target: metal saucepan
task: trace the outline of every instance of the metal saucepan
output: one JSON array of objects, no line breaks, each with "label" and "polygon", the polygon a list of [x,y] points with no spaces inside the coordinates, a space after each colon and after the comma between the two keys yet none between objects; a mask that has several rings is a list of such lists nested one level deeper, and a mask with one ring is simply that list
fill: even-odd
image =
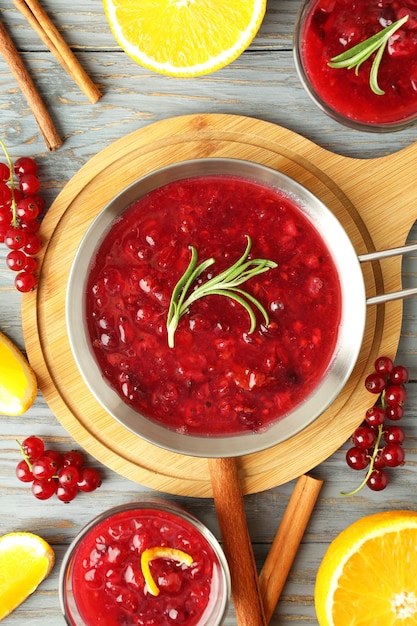
[{"label": "metal saucepan", "polygon": [[[125,189],[103,208],[86,233],[74,258],[67,290],[66,305],[67,328],[72,351],[81,375],[93,394],[106,411],[133,433],[158,446],[182,454],[208,457],[214,497],[226,555],[230,566],[236,616],[240,625],[265,626],[266,620],[261,604],[257,572],[247,528],[235,457],[256,452],[273,446],[291,437],[314,421],[336,398],[346,383],[357,360],[363,338],[366,316],[366,294],[360,263],[417,248],[417,246],[358,257],[349,238],[340,223],[326,206],[303,186],[285,175],[272,169],[255,163],[233,159],[213,159],[186,161],[162,168],[145,176]],[[340,280],[342,303],[342,315],[334,351],[322,381],[300,406],[281,418],[264,432],[220,437],[199,437],[176,433],[140,415],[123,401],[102,376],[89,343],[85,311],[86,282],[90,263],[99,244],[115,219],[133,202],[147,193],[168,183],[190,177],[216,174],[231,175],[253,180],[280,190],[294,201],[322,235],[334,260]],[[368,304],[409,295],[410,291],[368,299]]]},{"label": "metal saucepan", "polygon": [[[93,222],[83,238],[72,265],[67,292],[66,305],[67,326],[71,347],[78,367],[88,387],[107,412],[127,428],[145,440],[169,450],[183,454],[208,457],[233,457],[257,452],[277,444],[291,437],[314,421],[337,397],[348,379],[356,362],[362,344],[366,315],[366,303],[373,304],[415,293],[417,289],[367,298],[360,263],[402,253],[417,248],[412,246],[364,255],[358,257],[348,236],[340,223],[326,206],[306,188],[287,176],[273,169],[251,162],[234,159],[219,159],[213,158],[180,162],[152,172],[129,186],[108,203]],[[264,432],[212,438],[177,433],[141,416],[121,399],[102,377],[87,336],[85,309],[86,281],[91,260],[101,240],[113,222],[131,203],[149,192],[170,182],[194,176],[222,174],[252,179],[282,191],[294,201],[320,232],[332,255],[338,271],[342,293],[342,317],[333,355],[321,382],[302,404],[281,418]]]}]

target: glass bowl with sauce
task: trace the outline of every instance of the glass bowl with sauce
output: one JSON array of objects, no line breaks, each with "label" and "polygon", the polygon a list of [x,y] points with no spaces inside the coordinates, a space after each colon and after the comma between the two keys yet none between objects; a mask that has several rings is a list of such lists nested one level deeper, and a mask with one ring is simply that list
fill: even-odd
[{"label": "glass bowl with sauce", "polygon": [[[413,0],[402,0],[398,2],[390,0],[307,0],[300,9],[294,33],[294,52],[296,67],[301,81],[308,94],[319,108],[341,124],[360,131],[383,132],[401,130],[415,122],[417,115],[417,3]],[[378,35],[382,38],[382,30],[392,28],[390,35],[364,60],[364,48],[369,42],[369,38]],[[351,59],[350,67],[334,67],[335,58],[343,54]],[[362,47],[359,57],[354,61],[350,52],[359,43]]]},{"label": "glass bowl with sauce", "polygon": [[230,575],[226,559],[215,537],[207,527],[183,509],[171,503],[153,499],[113,507],[94,518],[81,530],[68,549],[61,566],[59,586],[60,605],[67,624],[71,626],[117,626],[121,624],[128,626],[170,626],[175,623],[184,626],[220,626],[226,615],[230,597]]}]

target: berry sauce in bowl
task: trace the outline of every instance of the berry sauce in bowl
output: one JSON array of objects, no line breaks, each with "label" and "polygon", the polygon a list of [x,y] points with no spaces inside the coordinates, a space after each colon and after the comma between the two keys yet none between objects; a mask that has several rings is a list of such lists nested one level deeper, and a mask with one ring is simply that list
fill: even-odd
[{"label": "berry sauce in bowl", "polygon": [[61,609],[69,626],[173,626],[218,626],[223,622],[230,599],[230,574],[222,549],[208,528],[180,507],[157,500],[126,504],[112,508],[95,518],[81,530],[68,549],[61,566],[59,588]]},{"label": "berry sauce in bowl", "polygon": [[[85,382],[106,411],[131,431],[152,443],[180,453],[203,456],[235,456],[263,449],[292,436],[323,412],[339,392],[352,371],[362,340],[366,308],[357,306],[358,298],[365,302],[363,279],[357,256],[342,226],[324,205],[305,188],[279,172],[257,164],[233,159],[204,159],[175,164],[152,173],[127,188],[100,213],[87,232],[74,260],[67,292],[67,325],[73,354]],[[197,258],[196,265],[210,261],[188,286],[187,295],[206,289],[208,282],[232,268],[247,249],[246,263],[271,263],[263,272],[249,277],[234,291],[219,287],[186,306],[175,327],[175,335],[170,336],[168,322],[172,296],[189,266],[193,248]],[[253,309],[253,328],[248,309]]]},{"label": "berry sauce in bowl", "polygon": [[[312,0],[307,0],[301,7],[295,28],[294,43],[295,62],[300,79],[311,98],[323,111],[341,123],[358,130],[381,132],[400,130],[414,122],[417,116],[417,2],[412,0]],[[388,38],[384,45],[378,48],[364,60],[350,67],[332,67],[332,63],[338,55],[345,54],[355,46],[395,24],[402,19],[406,19]],[[372,67],[375,62],[377,93],[371,87]],[[375,59],[378,54],[382,55],[379,61]]]}]

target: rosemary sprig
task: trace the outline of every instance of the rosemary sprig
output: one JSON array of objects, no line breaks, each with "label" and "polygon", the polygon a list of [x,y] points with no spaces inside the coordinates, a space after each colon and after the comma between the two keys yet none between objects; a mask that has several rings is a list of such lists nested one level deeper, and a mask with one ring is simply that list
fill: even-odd
[{"label": "rosemary sprig", "polygon": [[339,55],[334,57],[329,61],[328,66],[335,68],[345,68],[350,69],[355,68],[355,73],[357,76],[361,64],[369,58],[375,51],[376,54],[371,67],[369,83],[372,90],[376,95],[384,95],[385,92],[379,87],[378,80],[378,72],[382,57],[387,43],[390,37],[409,19],[409,15],[406,16],[386,27],[379,32],[349,49]]},{"label": "rosemary sprig", "polygon": [[169,347],[174,348],[174,335],[181,317],[186,313],[193,302],[207,295],[219,295],[231,298],[244,307],[248,313],[251,321],[249,333],[254,332],[256,325],[256,317],[251,305],[257,308],[264,318],[266,325],[270,324],[267,312],[261,303],[250,294],[238,287],[251,278],[278,266],[275,262],[265,259],[248,259],[252,243],[250,237],[246,235],[247,245],[244,253],[232,266],[198,286],[187,296],[191,286],[204,271],[216,261],[212,257],[197,265],[198,257],[196,247],[190,246],[191,258],[187,269],[174,288],[172,294],[167,319],[168,343]]}]

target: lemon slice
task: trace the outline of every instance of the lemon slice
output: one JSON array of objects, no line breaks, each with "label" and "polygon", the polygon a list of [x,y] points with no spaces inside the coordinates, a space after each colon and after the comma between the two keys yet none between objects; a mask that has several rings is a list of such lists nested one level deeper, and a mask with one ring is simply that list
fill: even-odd
[{"label": "lemon slice", "polygon": [[113,34],[124,51],[137,62],[145,67],[160,73],[175,76],[191,77],[213,72],[235,60],[249,45],[255,37],[263,20],[266,8],[266,0],[164,0],[150,0],[146,2],[139,2],[135,0],[103,0],[105,12]]},{"label": "lemon slice", "polygon": [[193,558],[187,553],[181,550],[168,547],[162,547],[158,546],[144,550],[144,551],[141,555],[141,569],[147,586],[151,594],[155,596],[159,596],[159,589],[152,576],[149,565],[152,560],[159,558],[171,559],[177,561],[180,565],[183,564],[190,566],[193,562]]},{"label": "lemon slice", "polygon": [[27,532],[13,532],[0,537],[0,621],[8,615],[28,597],[49,574],[54,564],[55,558],[54,551],[46,541],[37,535]]},{"label": "lemon slice", "polygon": [[330,545],[318,570],[315,591],[315,602],[318,621],[321,626],[405,626],[417,623],[417,512],[407,511],[389,511],[368,516],[355,522],[340,534]]},{"label": "lemon slice", "polygon": [[0,414],[4,414],[12,416],[20,415],[27,411],[34,401],[37,393],[37,382],[35,374],[26,359],[17,347],[4,334],[0,332]]}]

